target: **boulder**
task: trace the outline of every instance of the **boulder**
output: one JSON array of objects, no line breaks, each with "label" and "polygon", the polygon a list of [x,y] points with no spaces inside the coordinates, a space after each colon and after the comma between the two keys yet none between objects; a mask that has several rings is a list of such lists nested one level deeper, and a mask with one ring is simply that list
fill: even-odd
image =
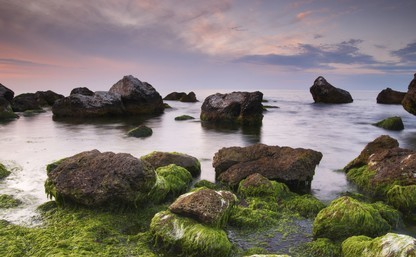
[{"label": "boulder", "polygon": [[135,205],[147,200],[148,196],[156,181],[156,176],[153,167],[148,163],[125,153],[118,153],[106,152],[102,153],[97,150],[93,150],[80,153],[47,166],[47,179],[45,183],[45,190],[48,195],[55,198],[58,203],[72,202],[88,206],[105,206],[103,207],[126,205]]},{"label": "boulder", "polygon": [[165,100],[169,100],[178,101],[184,96],[186,96],[186,93],[184,92],[173,92],[169,94],[162,99]]},{"label": "boulder", "polygon": [[150,128],[144,125],[141,125],[127,132],[127,135],[131,137],[135,137],[139,138],[148,137],[152,135],[153,134],[153,130]]},{"label": "boulder", "polygon": [[0,98],[2,98],[2,97],[9,102],[11,102],[14,96],[14,92],[10,89],[6,87],[0,83]]},{"label": "boulder", "polygon": [[369,237],[365,236],[354,236],[349,238],[342,242],[342,256],[369,257],[379,257],[383,256],[394,257],[416,257],[416,239],[408,235],[399,234],[393,233],[387,233],[387,234],[373,239]]},{"label": "boulder", "polygon": [[303,192],[309,192],[314,174],[315,168],[319,163],[322,157],[322,153],[309,149],[272,146],[261,144],[257,144],[247,147],[236,147],[222,148],[214,155],[213,164],[216,174],[216,178],[220,181],[235,187],[242,180],[254,173],[258,173],[269,179],[286,183],[292,191]]},{"label": "boulder", "polygon": [[193,177],[199,176],[201,172],[201,167],[200,163],[198,159],[192,156],[186,154],[174,152],[164,152],[156,151],[140,158],[150,163],[155,169],[172,164],[175,164],[182,167],[186,169],[191,173]]},{"label": "boulder", "polygon": [[18,118],[18,114],[17,116],[13,111],[11,104],[6,98],[0,96],[0,120],[6,120]]},{"label": "boulder", "polygon": [[56,100],[64,98],[64,96],[56,93],[50,90],[46,90],[48,91],[38,91],[35,93],[35,97],[36,97],[38,102],[40,106],[53,106]]},{"label": "boulder", "polygon": [[390,117],[378,122],[372,125],[382,128],[383,128],[387,130],[399,131],[404,129],[404,125],[402,120],[401,117],[400,117],[394,116],[396,117]]},{"label": "boulder", "polygon": [[196,102],[198,101],[194,92],[191,92],[186,95],[184,95],[178,100],[181,102]]},{"label": "boulder", "polygon": [[87,96],[93,96],[94,94],[95,93],[86,87],[78,87],[73,89],[72,89],[70,93],[70,95],[79,94]]},{"label": "boulder", "polygon": [[415,72],[413,80],[410,83],[408,87],[408,90],[404,98],[403,97],[402,105],[405,110],[410,113],[414,115],[416,115],[416,74]]},{"label": "boulder", "polygon": [[99,117],[117,115],[123,115],[124,111],[123,106],[120,95],[108,92],[103,92],[99,91],[94,93],[94,95],[90,96],[79,94],[74,94],[64,98],[56,101],[52,108],[52,110],[54,117]]},{"label": "boulder", "polygon": [[402,92],[396,91],[390,88],[386,88],[379,93],[376,99],[378,104],[401,104],[401,103],[403,99],[406,94],[406,92]]},{"label": "boulder", "polygon": [[316,103],[325,103],[336,104],[349,103],[353,102],[353,100],[349,92],[347,91],[333,86],[325,80],[325,78],[321,76],[319,76],[314,82],[314,83],[310,89],[310,91],[315,102]]},{"label": "boulder", "polygon": [[262,99],[264,95],[260,92],[256,91],[257,92],[234,92],[227,94],[222,94],[218,93],[207,97],[202,104],[200,117],[202,121],[207,121],[217,123],[238,123],[246,125],[257,125],[262,123],[263,115]]},{"label": "boulder", "polygon": [[174,202],[169,206],[169,210],[173,213],[183,216],[195,219],[196,221],[218,228],[225,226],[228,220],[231,210],[237,199],[235,195],[228,191],[217,191],[206,188],[202,188],[195,191],[182,195]]},{"label": "boulder", "polygon": [[18,95],[13,99],[12,103],[12,107],[13,111],[18,112],[23,112],[29,110],[37,110],[42,109],[42,108],[38,101],[36,94],[32,93],[25,93],[23,94]]},{"label": "boulder", "polygon": [[130,75],[124,77],[110,88],[109,92],[115,94],[121,95],[121,99],[124,107],[127,114],[158,114],[163,112],[164,108],[162,98],[158,92],[153,88],[153,86],[146,82],[142,82],[138,79]]},{"label": "boulder", "polygon": [[194,117],[187,115],[183,115],[175,117],[175,119],[173,120],[180,121],[187,120],[191,120],[195,119]]}]

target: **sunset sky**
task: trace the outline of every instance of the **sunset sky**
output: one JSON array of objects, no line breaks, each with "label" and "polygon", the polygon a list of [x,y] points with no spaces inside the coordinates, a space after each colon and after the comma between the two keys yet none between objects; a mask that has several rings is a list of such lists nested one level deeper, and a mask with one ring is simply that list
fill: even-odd
[{"label": "sunset sky", "polygon": [[416,0],[410,0],[326,0],[277,0],[273,1],[237,0],[212,0],[208,1],[184,0],[115,0],[111,1],[55,0],[0,0],[0,83],[19,93],[50,89],[66,95],[74,87],[85,86],[93,90],[107,90],[122,77],[129,74],[150,83],[161,93],[207,88],[226,90],[295,89],[309,89],[316,77],[323,75],[332,85],[349,90],[358,89],[380,90],[387,87],[405,91],[416,70]]}]

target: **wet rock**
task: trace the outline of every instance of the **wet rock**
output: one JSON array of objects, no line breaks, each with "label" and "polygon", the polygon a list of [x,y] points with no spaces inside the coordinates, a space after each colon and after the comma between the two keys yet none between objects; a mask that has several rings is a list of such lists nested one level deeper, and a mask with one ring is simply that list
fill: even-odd
[{"label": "wet rock", "polygon": [[175,120],[180,121],[186,120],[190,120],[195,119],[194,117],[187,115],[183,115],[175,117]]},{"label": "wet rock", "polygon": [[196,102],[198,101],[194,92],[191,92],[186,95],[184,95],[178,100],[181,102]]},{"label": "wet rock", "polygon": [[124,111],[128,114],[158,114],[163,112],[164,108],[163,102],[161,97],[159,93],[153,88],[153,86],[146,82],[143,82],[133,76],[129,75],[124,77],[110,88],[109,92],[115,94],[121,95],[121,99],[125,110]]},{"label": "wet rock", "polygon": [[258,173],[269,179],[286,183],[294,192],[309,192],[316,165],[318,165],[322,157],[322,153],[309,149],[295,148],[274,146],[270,146],[262,144],[257,144],[247,147],[232,147],[220,149],[215,155],[213,161],[213,167],[215,168],[216,178],[220,181],[235,187],[243,179],[254,173]]},{"label": "wet rock", "polygon": [[402,120],[401,117],[400,117],[394,116],[396,117],[390,117],[378,122],[372,125],[382,128],[383,128],[387,130],[399,131],[404,129],[404,125]]},{"label": "wet rock", "polygon": [[173,92],[169,94],[162,99],[165,100],[169,100],[178,101],[184,96],[186,96],[186,93],[184,92]]},{"label": "wet rock", "polygon": [[384,104],[401,104],[401,103],[403,99],[406,94],[406,92],[402,92],[396,91],[390,88],[386,88],[379,93],[376,100],[377,100],[377,103]]},{"label": "wet rock", "polygon": [[207,97],[202,105],[200,117],[202,121],[206,121],[218,123],[237,123],[249,125],[258,125],[262,123],[263,115],[262,99],[264,95],[260,92],[256,91],[257,92],[234,92],[227,94],[222,94],[218,93]]},{"label": "wet rock", "polygon": [[37,96],[33,93],[25,93],[23,94],[18,95],[13,99],[12,103],[12,107],[13,111],[18,112],[23,112],[27,110],[37,110],[42,109],[41,105],[39,104]]},{"label": "wet rock", "polygon": [[192,218],[202,223],[216,227],[223,227],[227,222],[232,208],[237,199],[235,195],[228,191],[216,191],[211,189],[204,188],[182,195],[168,207],[170,211],[179,215]]},{"label": "wet rock", "polygon": [[9,102],[11,102],[14,96],[14,92],[10,89],[6,87],[0,83],[0,98],[2,98],[2,97]]},{"label": "wet rock", "polygon": [[38,102],[40,106],[53,106],[54,103],[59,99],[61,99],[65,97],[50,90],[46,90],[48,91],[38,91],[35,93],[35,97],[36,97]]},{"label": "wet rock", "polygon": [[141,125],[129,131],[128,132],[127,134],[128,136],[140,138],[147,137],[151,136],[153,134],[153,130],[150,128],[144,125]]},{"label": "wet rock", "polygon": [[410,113],[414,115],[416,115],[416,74],[415,72],[413,80],[410,83],[408,87],[408,90],[404,98],[403,97],[402,105],[405,110]]},{"label": "wet rock", "polygon": [[192,156],[186,154],[174,152],[164,152],[156,151],[140,158],[150,163],[155,169],[172,164],[175,164],[182,167],[186,169],[191,173],[193,177],[199,176],[201,172],[201,167],[200,163],[198,159]]},{"label": "wet rock", "polygon": [[114,206],[139,204],[143,201],[147,200],[149,194],[156,181],[156,176],[153,167],[148,163],[125,153],[118,153],[106,152],[102,153],[97,150],[93,150],[80,153],[47,166],[47,180],[45,183],[45,190],[48,195],[55,198],[59,203],[72,202],[88,206],[103,206],[107,207]]},{"label": "wet rock", "polygon": [[79,94],[87,96],[93,96],[94,94],[95,93],[86,87],[78,87],[73,89],[72,89],[70,93],[70,95]]},{"label": "wet rock", "polygon": [[325,80],[325,78],[321,76],[319,76],[314,82],[313,86],[309,89],[316,104],[317,103],[327,103],[334,104],[349,103],[353,102],[353,100],[349,92],[347,91],[333,86]]},{"label": "wet rock", "polygon": [[0,120],[6,120],[18,118],[18,117],[19,116],[14,113],[10,102],[3,97],[0,97]]},{"label": "wet rock", "polygon": [[0,194],[0,209],[7,209],[16,207],[22,204],[22,201],[18,199],[17,200],[14,196],[5,194]]}]

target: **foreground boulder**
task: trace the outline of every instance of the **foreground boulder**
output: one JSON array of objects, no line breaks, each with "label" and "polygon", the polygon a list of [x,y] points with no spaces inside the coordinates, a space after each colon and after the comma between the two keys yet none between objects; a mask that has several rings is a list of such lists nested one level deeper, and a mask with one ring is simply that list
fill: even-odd
[{"label": "foreground boulder", "polygon": [[404,125],[402,120],[401,117],[400,117],[394,116],[396,117],[390,117],[378,122],[372,125],[382,128],[383,128],[387,130],[399,131],[404,129]]},{"label": "foreground boulder", "polygon": [[202,104],[200,117],[202,121],[206,121],[218,123],[237,123],[251,125],[261,124],[263,117],[263,109],[262,104],[263,94],[257,91],[255,92],[234,92],[227,94],[222,94],[218,93],[207,97]]},{"label": "foreground boulder", "polygon": [[325,103],[336,104],[349,103],[353,102],[353,100],[349,92],[347,91],[333,86],[325,80],[325,78],[321,76],[319,76],[314,82],[313,86],[309,89],[316,104],[317,103]]},{"label": "foreground boulder", "polygon": [[322,157],[322,153],[309,149],[295,148],[274,146],[270,146],[262,144],[257,144],[247,147],[232,147],[220,149],[215,155],[213,159],[213,167],[215,168],[216,178],[220,181],[232,186],[236,186],[242,180],[254,173],[258,173],[269,179],[283,182],[289,186],[293,191],[302,192],[309,192],[314,174],[316,165],[318,165]]},{"label": "foreground boulder", "polygon": [[106,152],[102,153],[97,150],[92,150],[75,155],[61,160],[47,166],[47,180],[45,183],[45,190],[48,195],[55,198],[59,203],[69,202],[73,202],[88,206],[132,205],[139,203],[147,198],[156,181],[155,171],[151,165],[134,157],[129,154],[123,153],[116,154],[111,152]]},{"label": "foreground boulder", "polygon": [[401,103],[403,99],[406,94],[407,93],[403,92],[396,91],[390,88],[386,88],[379,93],[376,99],[378,104],[401,104]]},{"label": "foreground boulder", "polygon": [[408,90],[404,98],[403,97],[402,105],[405,110],[410,113],[414,115],[416,115],[416,74],[415,72],[413,80],[410,83],[408,87]]},{"label": "foreground boulder", "polygon": [[172,164],[180,166],[186,169],[191,173],[193,177],[199,176],[201,172],[201,167],[200,163],[198,159],[192,156],[186,154],[174,152],[164,152],[156,151],[144,156],[142,156],[141,159],[150,163],[155,169]]}]

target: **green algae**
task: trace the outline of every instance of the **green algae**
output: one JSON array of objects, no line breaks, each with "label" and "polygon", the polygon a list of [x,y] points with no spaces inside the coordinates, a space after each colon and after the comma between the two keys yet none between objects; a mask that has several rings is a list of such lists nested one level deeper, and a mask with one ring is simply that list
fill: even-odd
[{"label": "green algae", "polygon": [[135,137],[139,138],[148,137],[152,135],[153,134],[153,130],[147,126],[141,125],[140,126],[130,130],[127,133],[127,135],[131,137]]},{"label": "green algae", "polygon": [[201,180],[199,181],[194,184],[194,188],[199,188],[203,187],[215,190],[221,189],[221,186],[218,185],[214,183],[207,180]]},{"label": "green algae", "polygon": [[354,183],[362,190],[366,193],[371,193],[376,190],[375,189],[373,185],[371,183],[372,178],[376,175],[376,171],[369,170],[367,165],[365,165],[358,168],[354,168],[350,169],[347,173],[347,179],[352,182]]},{"label": "green algae", "polygon": [[189,115],[183,115],[179,116],[175,117],[175,119],[173,120],[179,121],[190,120],[195,119],[195,118]]},{"label": "green algae", "polygon": [[390,130],[399,131],[404,129],[403,121],[402,121],[401,117],[396,116],[394,117],[390,117],[378,122],[372,125],[388,130]]},{"label": "green algae", "polygon": [[4,208],[4,209],[17,207],[18,206],[22,204],[22,201],[18,199],[17,199],[13,196],[5,194],[0,194],[0,208]]},{"label": "green algae", "polygon": [[0,180],[5,178],[11,174],[12,173],[8,170],[7,169],[4,165],[0,163]]},{"label": "green algae", "polygon": [[204,225],[190,218],[178,216],[168,211],[163,211],[156,214],[153,218],[150,225],[150,229],[155,245],[161,247],[169,252],[181,255],[190,256],[227,256],[231,253],[232,245],[228,239],[224,230]]},{"label": "green algae", "polygon": [[311,242],[309,242],[301,246],[298,250],[298,252],[301,252],[296,256],[302,257],[306,256],[311,257],[340,257],[341,255],[341,245],[340,243],[336,243],[327,238],[317,238],[317,239]]},{"label": "green algae", "polygon": [[325,204],[324,204],[315,197],[311,195],[308,194],[304,195],[299,196],[299,195],[294,196],[283,202],[284,207],[288,209],[289,210],[293,211],[304,217],[311,218],[316,216],[322,209],[326,207]]},{"label": "green algae", "polygon": [[416,185],[402,186],[398,185],[394,185],[392,188],[387,191],[387,202],[397,208],[403,211],[403,212],[410,213],[416,210]]},{"label": "green algae", "polygon": [[385,203],[378,201],[380,202],[373,203],[370,205],[374,208],[379,212],[383,219],[385,219],[392,228],[396,228],[400,227],[403,223],[402,215],[399,211],[388,205],[384,204]]}]

